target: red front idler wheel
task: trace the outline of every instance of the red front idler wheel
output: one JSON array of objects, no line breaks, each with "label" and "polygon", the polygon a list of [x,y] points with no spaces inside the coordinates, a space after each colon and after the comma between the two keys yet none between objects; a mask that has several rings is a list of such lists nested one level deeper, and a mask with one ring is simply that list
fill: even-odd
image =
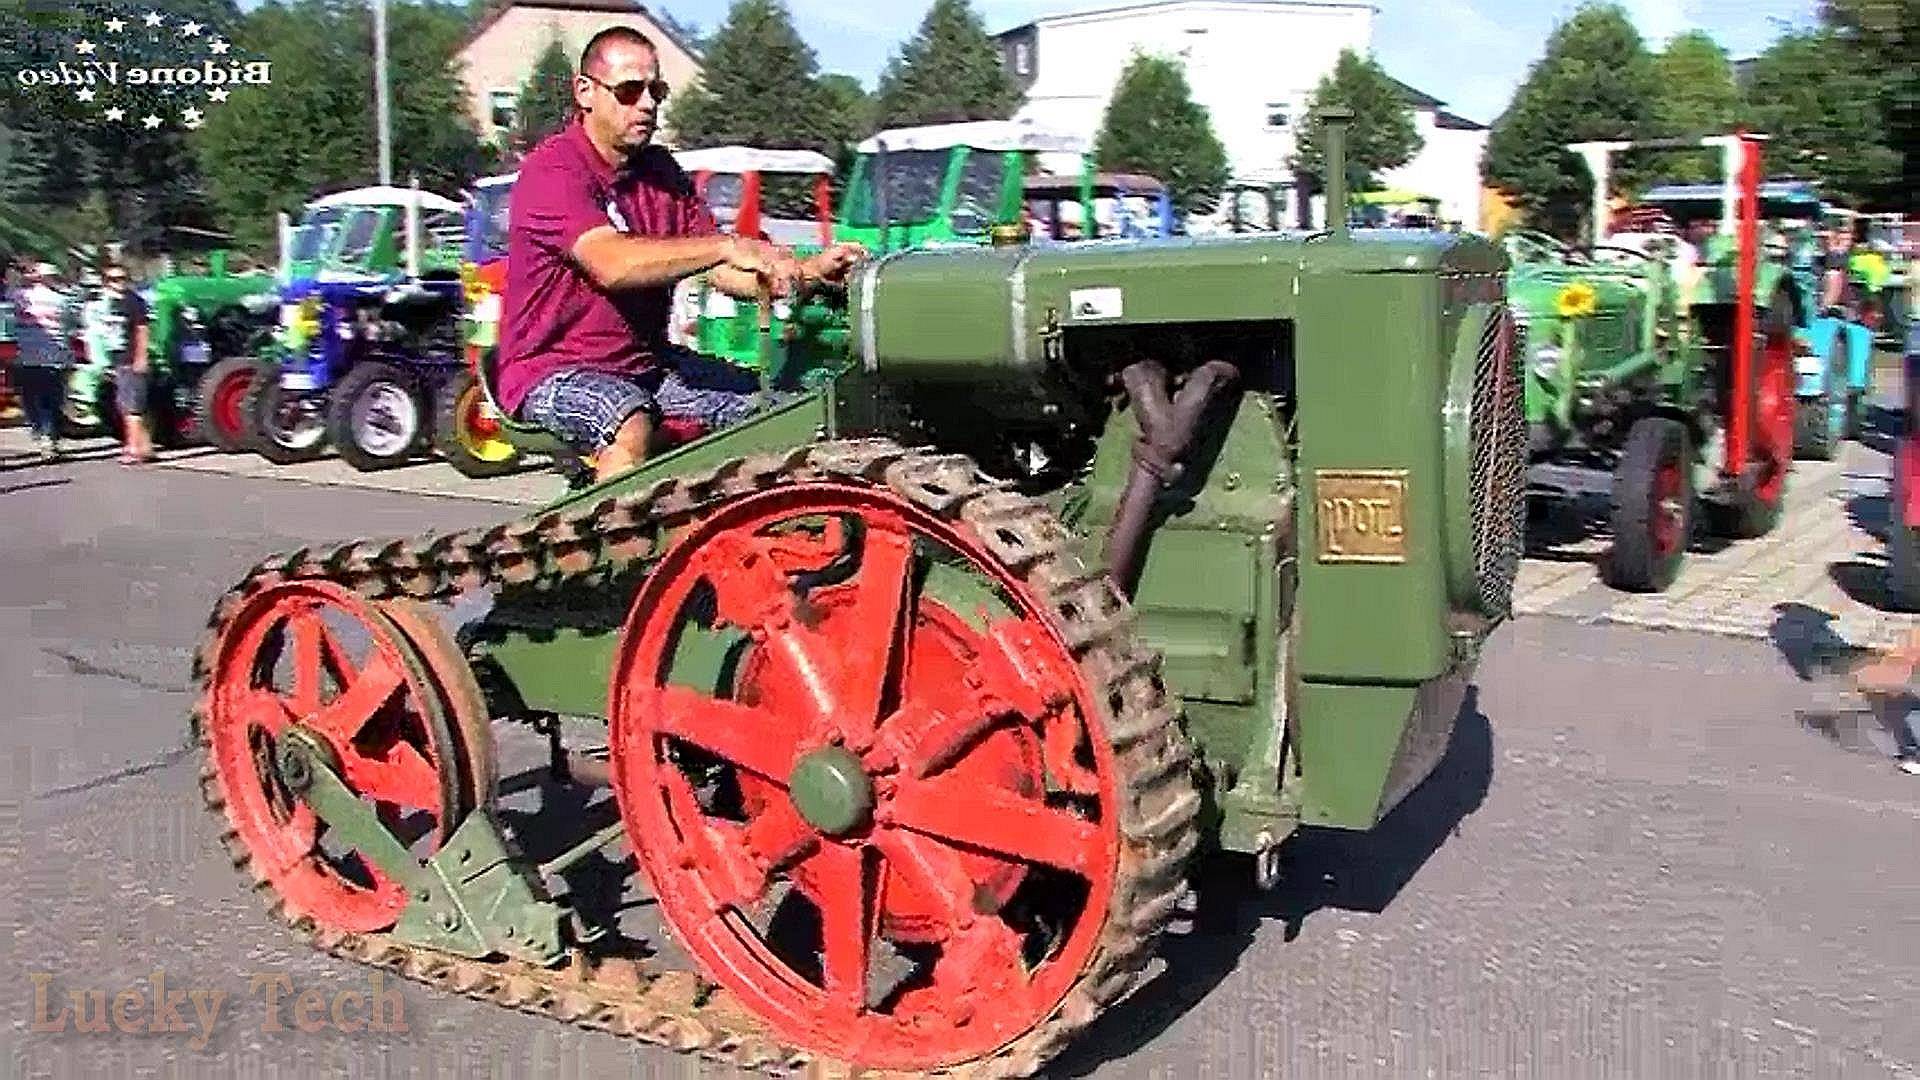
[{"label": "red front idler wheel", "polygon": [[489,779],[469,768],[449,719],[454,710],[420,651],[392,618],[348,590],[325,582],[293,582],[267,587],[246,600],[223,628],[200,718],[219,802],[258,879],[268,882],[291,914],[341,932],[372,932],[392,926],[407,903],[407,891],[360,854],[333,841],[323,820],[282,782],[276,763],[278,743],[296,729],[318,739],[336,763],[343,783],[374,807],[382,822],[421,857],[437,849],[472,808]]},{"label": "red front idler wheel", "polygon": [[613,784],[629,839],[659,899],[663,918],[709,978],[734,993],[789,1042],[863,1067],[931,1069],[986,1056],[1046,1022],[1085,973],[1119,894],[1121,773],[1098,716],[1106,692],[1088,683],[1046,602],[970,533],[886,489],[810,481],[743,498],[689,529],[642,586],[622,635],[611,702]]}]

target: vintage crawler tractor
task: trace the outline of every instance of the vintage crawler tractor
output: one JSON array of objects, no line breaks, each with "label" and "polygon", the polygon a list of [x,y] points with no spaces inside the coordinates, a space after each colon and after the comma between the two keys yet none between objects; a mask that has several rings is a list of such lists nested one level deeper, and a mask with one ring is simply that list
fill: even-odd
[{"label": "vintage crawler tractor", "polygon": [[[234,863],[277,918],[321,951],[478,999],[746,1068],[988,1076],[1032,1074],[1136,984],[1201,852],[1241,852],[1262,885],[1276,883],[1279,845],[1300,825],[1369,830],[1425,778],[1442,755],[1485,640],[1506,615],[1522,546],[1525,430],[1498,249],[1477,237],[1345,233],[896,252],[860,268],[843,296],[855,328],[848,362],[824,388],[661,454],[638,469],[494,529],[302,550],[262,561],[217,603],[195,665],[204,796]],[[555,780],[611,787],[607,827],[554,836],[501,813],[495,725],[538,724],[555,739]],[[671,950],[635,941],[634,915],[581,902],[568,873],[598,851],[637,867]],[[451,635],[429,605],[481,589],[492,608]],[[600,731],[606,755],[558,746],[564,726]],[[1338,206],[1339,135],[1329,139]]]}]

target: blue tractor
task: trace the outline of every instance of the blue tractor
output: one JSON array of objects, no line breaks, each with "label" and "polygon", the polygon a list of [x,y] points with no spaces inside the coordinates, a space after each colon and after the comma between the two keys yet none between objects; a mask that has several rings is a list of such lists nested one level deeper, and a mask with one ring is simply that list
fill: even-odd
[{"label": "blue tractor", "polygon": [[464,370],[461,262],[466,210],[460,203],[417,189],[394,189],[393,198],[357,203],[341,221],[322,262],[310,276],[290,278],[280,289],[280,325],[272,351],[276,375],[256,382],[246,408],[255,430],[254,449],[273,462],[286,464],[318,458],[331,446],[349,465],[366,472],[407,463],[428,448],[437,388]]}]

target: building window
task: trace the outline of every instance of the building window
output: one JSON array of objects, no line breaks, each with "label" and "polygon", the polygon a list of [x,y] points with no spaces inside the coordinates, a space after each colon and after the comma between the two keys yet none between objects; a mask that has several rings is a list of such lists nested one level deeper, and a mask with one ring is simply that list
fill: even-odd
[{"label": "building window", "polygon": [[492,125],[497,129],[508,129],[514,125],[516,113],[517,91],[510,89],[494,89],[489,92],[489,114]]},{"label": "building window", "polygon": [[1290,103],[1268,103],[1267,108],[1267,125],[1269,129],[1276,130],[1284,129],[1290,126],[1291,112]]},{"label": "building window", "polygon": [[1025,42],[1019,42],[1014,45],[1014,66],[1016,74],[1022,76],[1032,75],[1032,67],[1031,46]]}]

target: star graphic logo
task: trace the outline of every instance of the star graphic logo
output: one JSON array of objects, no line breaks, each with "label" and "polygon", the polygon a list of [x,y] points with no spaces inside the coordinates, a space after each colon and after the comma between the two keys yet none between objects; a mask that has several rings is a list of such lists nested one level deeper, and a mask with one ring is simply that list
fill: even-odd
[{"label": "star graphic logo", "polygon": [[116,17],[107,21],[105,24],[106,29],[111,33],[119,34],[125,30],[126,24],[125,20]]},{"label": "star graphic logo", "polygon": [[126,115],[125,110],[118,107],[113,107],[106,110],[105,117],[108,121],[117,122],[122,121]]},{"label": "star graphic logo", "polygon": [[76,44],[76,51],[83,55],[92,55],[96,50],[96,44],[87,40],[83,40]]},{"label": "star graphic logo", "polygon": [[76,99],[81,102],[86,103],[92,103],[96,97],[96,92],[91,88],[85,88],[76,92]]},{"label": "star graphic logo", "polygon": [[144,21],[146,26],[150,28],[154,28],[162,26],[165,21],[164,17],[159,13],[150,11],[145,17]]},{"label": "star graphic logo", "polygon": [[198,36],[203,28],[202,25],[196,22],[190,21],[181,26],[181,32],[184,36],[191,37]]},{"label": "star graphic logo", "polygon": [[224,40],[218,39],[214,39],[209,46],[210,52],[215,55],[224,55],[230,50],[230,44]]},{"label": "star graphic logo", "polygon": [[209,91],[209,97],[211,101],[218,103],[223,103],[227,101],[230,95],[229,91],[223,88],[217,88]]},{"label": "star graphic logo", "polygon": [[188,107],[182,114],[183,121],[188,128],[197,128],[201,125],[204,114],[198,108]]},{"label": "star graphic logo", "polygon": [[159,128],[162,122],[161,117],[150,113],[142,119],[142,123],[145,128],[149,130],[153,130]]}]

